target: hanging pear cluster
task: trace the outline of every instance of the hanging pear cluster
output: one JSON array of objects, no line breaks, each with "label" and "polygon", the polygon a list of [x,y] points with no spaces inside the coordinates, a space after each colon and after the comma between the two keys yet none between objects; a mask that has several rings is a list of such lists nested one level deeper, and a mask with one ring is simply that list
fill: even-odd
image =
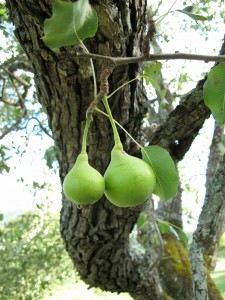
[{"label": "hanging pear cluster", "polygon": [[111,153],[111,160],[103,177],[99,172],[89,165],[88,160],[88,156],[86,152],[86,147],[87,129],[83,140],[82,151],[78,156],[74,166],[66,176],[63,185],[63,190],[66,197],[71,201],[79,205],[90,205],[96,202],[105,194],[108,200],[113,204],[119,207],[131,207],[139,205],[144,202],[150,197],[154,190],[156,185],[156,176],[154,171],[148,163],[141,159],[128,155],[123,149],[116,127],[109,108],[106,98],[103,102],[106,108],[112,127],[114,134],[115,145]]}]

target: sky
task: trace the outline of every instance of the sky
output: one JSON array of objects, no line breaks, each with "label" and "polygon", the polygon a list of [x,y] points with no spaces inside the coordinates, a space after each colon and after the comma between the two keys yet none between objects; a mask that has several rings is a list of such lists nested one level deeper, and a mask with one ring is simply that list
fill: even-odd
[{"label": "sky", "polygon": [[[4,174],[0,176],[0,187],[1,193],[0,212],[17,211],[23,211],[32,210],[36,205],[36,203],[41,203],[52,202],[53,209],[59,209],[61,201],[61,189],[58,172],[54,173],[49,170],[43,157],[46,149],[53,145],[53,141],[46,135],[41,138],[38,136],[32,136],[29,138],[28,147],[26,148],[26,152],[21,157],[14,154],[10,162],[11,169],[9,173],[4,172]],[[5,146],[11,145],[12,138],[15,145],[22,145],[22,151],[24,143],[24,138],[17,134],[8,135],[3,141]],[[36,195],[33,186],[34,181],[40,184],[47,183],[50,185],[43,191],[39,191]],[[23,178],[22,181],[19,179]]]},{"label": "sky", "polygon": [[[34,136],[29,139],[29,146],[25,155],[21,158],[15,155],[10,162],[12,166],[11,173],[0,175],[0,188],[1,192],[0,207],[0,212],[17,211],[21,211],[29,210],[35,207],[35,202],[51,201],[53,209],[60,209],[61,201],[61,189],[58,174],[50,173],[45,162],[42,158],[45,150],[53,144],[52,140],[46,136],[42,138]],[[183,195],[183,208],[191,212],[194,219],[190,219],[184,216],[184,223],[187,231],[195,229],[198,216],[204,199],[205,187],[205,170],[210,143],[212,136],[214,123],[211,117],[206,123],[204,127],[184,159],[179,165],[184,189],[186,189]],[[166,29],[170,38],[168,42],[163,41],[160,43],[164,53],[174,53],[175,51],[192,53],[211,54],[218,54],[224,34],[224,24],[219,25],[215,23],[216,30],[209,33],[208,41],[205,41],[204,36],[201,36],[197,30],[190,30],[187,32],[177,30],[177,24],[187,18],[184,14],[175,13],[167,17],[170,23],[168,28]],[[163,68],[164,75],[169,78],[171,73],[178,74],[185,68],[188,72],[191,79],[183,88],[182,92],[185,93],[193,88],[198,80],[202,78],[202,72],[208,72],[213,64],[209,63],[190,61],[185,62],[181,61],[169,61],[166,68]],[[34,195],[33,185],[33,181],[44,182],[48,182],[51,188],[46,192],[40,192]],[[16,143],[23,144],[24,140],[17,134],[13,134],[6,137],[2,142],[6,146],[10,144],[12,140]],[[159,11],[159,15],[165,13],[169,8],[171,1],[165,1]],[[183,9],[182,1],[178,1],[173,9]],[[3,37],[0,32],[0,40],[4,43]],[[23,182],[17,180],[22,177],[25,178]],[[193,3],[187,0],[187,5]],[[41,151],[37,146],[41,145]],[[190,192],[187,191],[190,185]],[[177,88],[175,84],[174,91]],[[193,22],[190,18],[190,22]]]}]

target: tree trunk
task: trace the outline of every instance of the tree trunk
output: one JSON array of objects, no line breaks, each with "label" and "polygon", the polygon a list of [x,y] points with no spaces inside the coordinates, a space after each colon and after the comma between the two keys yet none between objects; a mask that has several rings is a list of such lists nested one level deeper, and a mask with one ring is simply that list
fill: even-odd
[{"label": "tree trunk", "polygon": [[[86,110],[93,99],[93,86],[89,60],[60,60],[58,55],[49,50],[42,41],[44,19],[50,17],[52,1],[39,1],[38,4],[31,1],[16,1],[10,0],[6,3],[15,26],[15,33],[20,43],[33,64],[35,79],[40,101],[48,116],[49,122],[57,147],[61,181],[62,181],[74,162],[81,148],[81,142]],[[81,209],[64,198],[61,216],[61,231],[67,250],[83,280],[92,286],[98,286],[103,289],[116,292],[126,291],[136,295],[142,295],[142,300],[150,294],[152,299],[161,299],[161,290],[156,270],[149,277],[141,278],[143,270],[139,270],[140,256],[136,253],[130,254],[129,235],[135,223],[141,208],[127,209],[121,209],[114,206],[104,199],[96,204],[85,209]],[[146,5],[145,1],[94,1],[93,6],[99,16],[99,29],[95,38],[87,41],[86,45],[93,52],[106,55],[119,56],[129,56],[140,55],[141,42],[144,29]],[[143,87],[142,82],[134,82],[116,94],[110,102],[114,116],[136,139],[140,134],[140,128],[144,111],[141,94]],[[103,173],[109,162],[111,149],[113,145],[113,137],[111,128],[107,119],[101,116],[95,116],[89,135],[88,142],[89,162],[96,168]],[[134,64],[116,68],[109,81],[111,91],[127,80],[131,79],[139,74],[139,66]],[[127,151],[132,154],[132,146],[122,134],[122,140]],[[95,63],[98,77],[101,67],[99,63]]]},{"label": "tree trunk", "polygon": [[225,207],[224,196],[225,198],[225,155],[213,179],[210,184],[200,216],[197,228],[193,235],[193,240],[190,251],[190,255],[191,259],[192,267],[194,290],[194,299],[198,300],[205,299],[215,299],[222,299],[222,298],[215,289],[215,294],[210,289],[211,286],[207,280],[207,276],[209,275],[210,260],[210,256],[208,258],[206,254],[210,255],[214,251],[214,245],[218,244],[218,240],[222,233],[224,221]]},{"label": "tree trunk", "polygon": [[[210,150],[207,167],[206,174],[206,182],[205,184],[206,188],[206,192],[205,201],[211,201],[211,184],[222,159],[222,152],[221,148],[222,147],[223,128],[222,128],[216,124],[215,125],[212,141],[210,148]],[[219,245],[219,242],[222,232],[223,234],[225,221],[225,215],[222,219],[221,217],[221,223],[222,223],[216,232],[213,240],[210,241],[213,243],[207,246],[206,253],[208,267],[212,270],[215,268],[216,264],[217,253]]]},{"label": "tree trunk", "polygon": [[[74,264],[82,279],[91,286],[97,286],[105,290],[116,292],[129,292],[134,298],[143,300],[160,299],[164,298],[157,267],[149,272],[149,256],[133,248],[129,241],[129,236],[144,205],[134,208],[121,209],[114,206],[104,198],[94,205],[84,208],[80,208],[63,197],[61,216],[61,232],[67,250]],[[93,99],[93,80],[89,61],[82,59],[60,59],[59,54],[51,52],[42,41],[44,19],[51,17],[52,0],[43,0],[36,2],[29,0],[6,0],[7,6],[15,26],[15,34],[33,65],[39,100],[48,117],[50,127],[57,147],[61,182],[69,171],[81,149],[82,134],[85,122],[86,110]],[[141,0],[118,1],[114,0],[96,1],[91,1],[99,17],[99,28],[95,37],[85,42],[87,47],[94,53],[116,56],[135,56],[140,55],[143,36],[145,29],[146,1]],[[202,99],[202,82],[195,91],[169,115],[168,123],[160,128],[155,135],[152,142],[164,146],[177,161],[183,157],[205,120],[210,114],[209,110],[204,106]],[[117,92],[110,102],[114,118],[122,124],[130,133],[135,138],[139,139],[141,135],[141,125],[145,112],[142,95],[145,91],[141,82],[134,82]],[[108,120],[100,115],[95,115],[88,138],[89,163],[103,174],[109,162],[113,139],[112,131]],[[116,67],[109,81],[111,92],[126,81],[131,79],[138,75],[141,70],[137,64]],[[130,142],[122,132],[121,137],[125,150],[131,154],[136,152],[136,148]],[[94,63],[99,77],[101,65],[98,61]],[[185,281],[184,288],[189,288]],[[178,299],[176,293],[173,299]],[[168,288],[165,283],[164,289]],[[68,48],[62,51],[67,52]]]}]

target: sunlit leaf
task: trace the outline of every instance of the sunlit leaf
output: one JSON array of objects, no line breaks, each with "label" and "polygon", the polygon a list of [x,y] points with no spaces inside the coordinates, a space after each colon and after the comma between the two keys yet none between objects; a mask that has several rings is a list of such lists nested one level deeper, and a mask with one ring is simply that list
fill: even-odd
[{"label": "sunlit leaf", "polygon": [[148,146],[143,148],[142,149],[142,159],[151,165],[155,171],[157,180],[155,189],[153,193],[160,197],[162,200],[167,201],[177,193],[178,183],[178,175],[173,161],[171,157],[168,152],[164,149],[158,146]]},{"label": "sunlit leaf", "polygon": [[183,242],[186,247],[188,244],[189,239],[188,238],[184,231],[179,227],[169,222],[164,220],[159,219],[157,220],[158,226],[159,228],[161,233],[164,234],[168,233],[170,230],[178,239]]},{"label": "sunlit leaf", "polygon": [[170,229],[170,225],[169,222],[162,220],[157,220],[158,222],[158,226],[160,230],[161,233],[164,234],[168,233]]},{"label": "sunlit leaf", "polygon": [[89,37],[93,37],[97,31],[98,23],[97,15],[90,5],[88,0],[79,0],[75,2],[65,2],[60,0],[56,0],[55,4],[53,6],[53,13],[51,18],[45,20],[44,25],[44,35],[43,40],[48,47],[53,50],[57,49],[64,46],[68,46],[80,44],[80,42]]},{"label": "sunlit leaf", "polygon": [[194,8],[193,6],[188,6],[183,9],[181,10],[176,10],[176,11],[184,14],[188,16],[196,21],[204,21],[208,20],[208,18],[197,14],[194,14],[192,13]]},{"label": "sunlit leaf", "polygon": [[44,157],[46,161],[47,166],[51,169],[53,169],[53,165],[56,161],[56,150],[54,146],[51,146],[47,149],[46,150],[44,156]]},{"label": "sunlit leaf", "polygon": [[212,113],[216,121],[219,125],[221,125],[225,124],[225,63],[221,63],[216,66],[212,68],[210,72],[208,74],[207,79],[203,87],[203,96],[206,106],[208,106]]},{"label": "sunlit leaf", "polygon": [[178,229],[178,234],[180,241],[182,241],[186,247],[188,245],[188,241],[189,241],[187,236],[184,232],[184,231],[180,229],[179,231]]},{"label": "sunlit leaf", "polygon": [[165,96],[166,92],[166,90],[162,90],[158,82],[159,81],[160,71],[161,73],[162,64],[159,62],[155,62],[157,63],[150,63],[149,66],[144,69],[144,72],[143,77],[145,78],[147,86],[150,82],[154,88],[158,93],[160,96],[161,100],[163,100]]},{"label": "sunlit leaf", "polygon": [[146,224],[147,220],[147,215],[145,214],[140,214],[137,221],[137,225],[138,229],[139,229],[143,228]]}]

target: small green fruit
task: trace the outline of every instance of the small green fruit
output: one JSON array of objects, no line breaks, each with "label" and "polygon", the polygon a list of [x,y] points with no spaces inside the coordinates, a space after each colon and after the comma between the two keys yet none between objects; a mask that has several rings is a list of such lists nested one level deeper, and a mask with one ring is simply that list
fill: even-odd
[{"label": "small green fruit", "polygon": [[106,171],[104,176],[105,180],[105,194],[109,201],[115,205],[119,207],[129,207],[136,206],[142,203],[148,199],[152,193],[155,187],[156,183],[156,177],[154,172],[150,165],[144,161],[138,158],[128,155],[127,153],[120,149],[119,150],[114,147],[111,153],[111,161]]},{"label": "small green fruit", "polygon": [[105,187],[104,178],[99,172],[89,165],[88,160],[88,156],[86,152],[79,154],[75,163],[73,167],[70,171],[66,176],[63,183],[63,190],[66,197],[71,201],[77,204],[82,205],[90,205],[98,201],[102,196],[104,192]]}]

